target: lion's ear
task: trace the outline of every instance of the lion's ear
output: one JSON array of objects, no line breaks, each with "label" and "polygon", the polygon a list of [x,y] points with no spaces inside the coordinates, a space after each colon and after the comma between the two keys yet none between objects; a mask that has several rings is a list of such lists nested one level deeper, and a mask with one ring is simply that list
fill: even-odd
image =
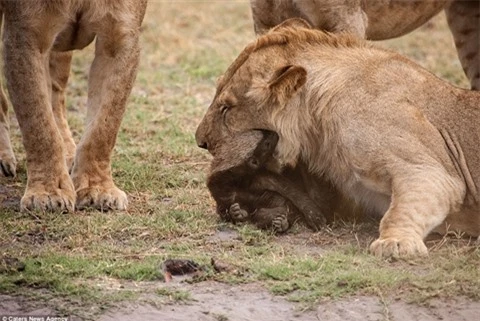
[{"label": "lion's ear", "polygon": [[284,103],[288,100],[305,84],[307,77],[307,72],[303,67],[299,66],[288,65],[280,68],[275,71],[268,83],[268,87],[277,98]]},{"label": "lion's ear", "polygon": [[286,20],[280,24],[271,29],[270,31],[277,31],[281,29],[289,27],[296,28],[303,28],[312,29],[312,26],[305,20],[301,18],[291,18]]}]

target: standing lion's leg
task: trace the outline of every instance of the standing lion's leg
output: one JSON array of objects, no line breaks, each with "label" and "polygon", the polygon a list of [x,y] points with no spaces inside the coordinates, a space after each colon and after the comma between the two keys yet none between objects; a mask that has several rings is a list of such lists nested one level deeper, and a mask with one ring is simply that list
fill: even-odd
[{"label": "standing lion's leg", "polygon": [[465,192],[465,188],[461,179],[452,177],[441,167],[425,167],[421,169],[416,169],[406,165],[396,171],[399,175],[393,177],[391,203],[389,208],[380,223],[380,237],[370,245],[370,249],[376,256],[385,257],[409,257],[429,254],[423,240],[434,228],[441,224],[450,212],[457,210],[461,203]]},{"label": "standing lion's leg", "polygon": [[51,95],[53,113],[58,129],[63,140],[66,164],[69,169],[72,167],[75,154],[76,146],[71,133],[66,117],[65,94],[65,90],[68,81],[72,56],[72,51],[64,52],[56,52],[52,51],[50,54],[49,65],[50,74],[52,86],[52,97]]},{"label": "standing lion's leg", "polygon": [[368,21],[367,17],[362,8],[362,0],[346,0],[342,1],[334,0],[313,0],[309,1],[298,0],[294,1],[296,7],[307,19],[314,27],[320,29],[335,33],[351,33],[361,38],[365,38]]},{"label": "standing lion's leg", "polygon": [[72,176],[77,193],[77,204],[78,208],[91,207],[102,209],[114,209],[122,210],[126,209],[128,203],[126,194],[115,186],[112,178],[111,167],[111,156],[128,98],[134,81],[139,60],[139,45],[138,40],[140,23],[127,27],[132,22],[127,22],[121,26],[110,20],[102,30],[102,34],[97,35],[95,56],[89,76],[88,103],[86,130],[78,146],[72,172]]},{"label": "standing lion's leg", "polygon": [[461,0],[454,1],[446,10],[447,20],[454,37],[458,55],[466,75],[470,82],[472,90],[480,90],[480,1],[470,0],[465,1]]},{"label": "standing lion's leg", "polygon": [[[35,26],[32,21],[10,20],[7,13],[5,21],[4,40],[5,70],[8,88],[12,102],[20,127],[26,152],[28,181],[25,193],[21,200],[21,210],[33,210],[74,211],[75,191],[64,160],[63,143],[57,128],[51,107],[48,65],[49,52],[53,41],[54,33],[49,30],[38,30],[39,26]],[[40,17],[36,16],[35,19],[51,19],[51,17]],[[12,2],[12,8],[16,4]],[[12,10],[21,10],[17,8]]]},{"label": "standing lion's leg", "polygon": [[0,106],[1,104],[0,113],[0,175],[7,176],[16,176],[16,161],[11,145],[9,132],[8,109],[8,102],[2,88],[0,88]]},{"label": "standing lion's leg", "polygon": [[[11,145],[9,132],[8,109],[8,102],[5,94],[2,88],[0,87],[0,141],[0,175],[7,176],[16,176],[16,161]],[[3,19],[3,12],[0,11],[0,27]]]}]

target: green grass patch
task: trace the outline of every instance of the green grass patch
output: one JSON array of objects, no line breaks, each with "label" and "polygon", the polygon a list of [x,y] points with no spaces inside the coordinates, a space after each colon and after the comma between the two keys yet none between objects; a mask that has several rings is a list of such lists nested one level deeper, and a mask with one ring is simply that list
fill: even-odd
[{"label": "green grass patch", "polygon": [[189,302],[189,301],[193,300],[191,293],[187,291],[182,290],[178,290],[165,287],[161,287],[156,290],[155,293],[159,296],[163,297],[167,297],[170,301],[178,303],[178,302],[185,303]]}]

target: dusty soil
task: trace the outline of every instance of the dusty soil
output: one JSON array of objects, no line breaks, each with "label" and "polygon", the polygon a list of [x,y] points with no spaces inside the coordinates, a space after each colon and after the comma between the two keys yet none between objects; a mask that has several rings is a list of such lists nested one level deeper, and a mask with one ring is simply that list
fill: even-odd
[{"label": "dusty soil", "polygon": [[[123,308],[115,308],[107,311],[96,319],[103,321],[142,320],[183,321],[187,320],[206,321],[242,321],[259,320],[282,321],[292,320],[313,321],[321,320],[330,321],[349,321],[412,320],[431,321],[435,320],[464,321],[476,320],[480,311],[480,303],[461,298],[454,301],[432,300],[427,307],[388,299],[382,301],[378,297],[364,296],[357,296],[335,301],[326,301],[319,304],[316,308],[304,311],[297,304],[287,301],[283,298],[270,295],[266,290],[256,284],[232,286],[215,282],[203,282],[192,285],[183,283],[171,284],[171,288],[180,288],[191,293],[191,300],[186,303],[180,303],[159,305],[139,304],[127,303]],[[0,295],[0,316],[25,314],[34,315],[59,315],[49,308],[35,306],[19,297]],[[82,320],[73,316],[70,320]]]},{"label": "dusty soil", "polygon": [[176,304],[159,307],[145,306],[132,306],[127,309],[108,312],[99,319],[103,321],[126,320],[151,320],[182,321],[187,320],[210,321],[224,320],[235,321],[265,320],[276,321],[293,320],[312,321],[316,320],[341,321],[420,320],[424,321],[443,320],[459,321],[464,320],[475,320],[480,312],[480,303],[463,300],[452,302],[432,301],[429,307],[422,307],[401,302],[381,302],[377,297],[360,296],[334,301],[327,301],[320,304],[315,310],[301,311],[299,306],[280,297],[274,297],[260,287],[252,284],[232,287],[222,284],[207,282],[190,288],[194,301],[187,304],[180,305]]}]

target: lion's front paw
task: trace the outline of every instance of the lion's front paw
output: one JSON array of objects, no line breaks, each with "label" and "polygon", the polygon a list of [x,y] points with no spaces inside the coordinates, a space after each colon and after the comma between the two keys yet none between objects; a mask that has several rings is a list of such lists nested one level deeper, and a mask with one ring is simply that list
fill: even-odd
[{"label": "lion's front paw", "polygon": [[421,238],[411,237],[396,238],[392,237],[383,239],[379,238],[370,245],[370,252],[374,254],[375,256],[389,258],[387,257],[400,258],[408,258],[420,256],[424,256],[428,255],[428,250]]},{"label": "lion's front paw", "polygon": [[231,218],[234,222],[244,222],[248,217],[248,212],[242,209],[238,203],[235,203],[230,206],[229,211]]},{"label": "lion's front paw", "polygon": [[36,184],[32,187],[27,187],[24,195],[21,200],[20,205],[21,211],[29,211],[34,210],[58,212],[73,212],[75,208],[75,193],[72,182],[68,176],[66,176],[63,181],[58,184]]},{"label": "lion's front paw", "polygon": [[94,186],[77,190],[77,209],[93,208],[104,211],[111,210],[126,210],[128,205],[128,201],[126,193],[114,186],[113,187],[105,188],[101,186]]},{"label": "lion's front paw", "polygon": [[289,224],[286,213],[282,215],[279,215],[274,218],[272,222],[272,227],[275,232],[281,233],[287,231],[289,227]]}]

